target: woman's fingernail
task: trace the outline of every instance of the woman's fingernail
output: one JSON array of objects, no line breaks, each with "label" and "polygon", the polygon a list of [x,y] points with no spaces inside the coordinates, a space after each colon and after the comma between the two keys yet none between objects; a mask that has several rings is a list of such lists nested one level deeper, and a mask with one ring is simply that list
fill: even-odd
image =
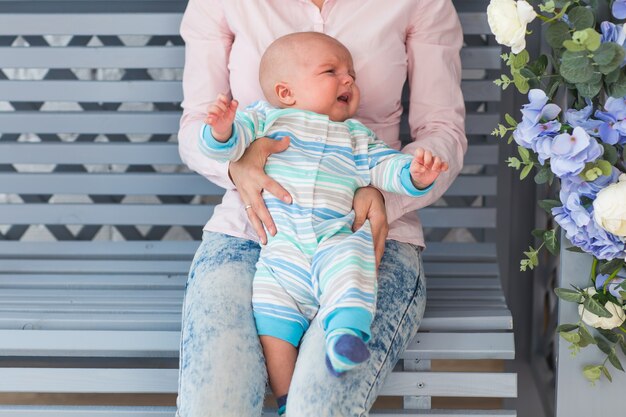
[{"label": "woman's fingernail", "polygon": [[291,200],[289,195],[285,195],[283,198],[284,202],[289,203],[291,203]]}]

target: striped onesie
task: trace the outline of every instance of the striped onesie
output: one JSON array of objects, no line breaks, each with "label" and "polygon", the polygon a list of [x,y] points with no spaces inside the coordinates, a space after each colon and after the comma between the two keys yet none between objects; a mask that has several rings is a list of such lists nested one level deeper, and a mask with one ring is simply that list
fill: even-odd
[{"label": "striped onesie", "polygon": [[253,285],[253,311],[259,335],[268,335],[282,339],[297,347],[312,318],[318,313],[326,333],[338,328],[348,328],[361,332],[364,341],[369,340],[371,324],[375,308],[377,284],[373,243],[369,222],[353,233],[351,229],[354,218],[352,203],[356,189],[370,184],[382,190],[413,196],[424,195],[430,188],[419,190],[414,187],[408,170],[413,157],[390,148],[361,123],[353,119],[334,123],[327,116],[304,110],[275,108],[260,100],[236,115],[231,138],[225,143],[216,141],[211,135],[211,126],[204,125],[200,134],[200,149],[211,158],[223,161],[238,160],[253,140],[264,136],[277,139],[290,136],[290,146],[283,152],[270,155],[264,170],[292,195],[292,204],[285,203],[265,191],[263,197],[277,227],[277,232],[261,250]]}]

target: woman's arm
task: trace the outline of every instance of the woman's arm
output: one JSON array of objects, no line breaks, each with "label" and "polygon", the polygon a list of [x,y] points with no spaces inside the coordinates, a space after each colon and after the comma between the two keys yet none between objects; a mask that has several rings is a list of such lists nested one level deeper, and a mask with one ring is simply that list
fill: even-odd
[{"label": "woman's arm", "polygon": [[185,63],[183,77],[183,85],[184,99],[182,103],[183,111],[178,135],[179,151],[182,161],[191,169],[197,172],[219,186],[228,189],[235,187],[228,175],[228,163],[215,162],[200,152],[198,145],[198,139],[208,106],[219,93],[230,94],[228,65],[228,59],[234,36],[227,24],[220,2],[215,0],[189,0],[181,25],[180,31],[185,43]]},{"label": "woman's arm", "polygon": [[460,50],[462,46],[463,36],[459,20],[451,0],[430,1],[420,0],[415,12],[412,25],[407,32],[406,44],[408,59],[410,94],[409,121],[413,142],[403,149],[404,153],[413,154],[418,146],[431,151],[449,164],[449,170],[440,175],[431,191],[419,199],[384,192],[389,224],[407,213],[431,204],[441,197],[459,173],[463,164],[463,157],[467,147],[464,125],[465,113],[463,97],[460,86],[461,74]]}]

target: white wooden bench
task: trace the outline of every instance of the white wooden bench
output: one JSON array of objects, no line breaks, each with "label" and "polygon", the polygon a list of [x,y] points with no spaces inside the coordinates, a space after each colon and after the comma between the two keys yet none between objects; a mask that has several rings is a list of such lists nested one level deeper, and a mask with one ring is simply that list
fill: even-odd
[{"label": "white wooden bench", "polygon": [[[184,47],[178,35],[180,13],[60,14],[0,14],[0,393],[175,393],[177,389],[177,363],[181,307],[186,276],[200,233],[222,191],[199,176],[182,169],[175,142],[181,97],[180,75]],[[469,45],[462,51],[466,78],[463,85],[468,108],[467,127],[470,144],[465,170],[439,205],[420,211],[430,244],[424,255],[429,302],[420,332],[385,385],[381,395],[404,396],[404,411],[374,411],[373,416],[427,415],[448,416],[515,416],[515,410],[431,410],[431,397],[485,397],[514,398],[517,393],[515,373],[430,371],[432,359],[514,359],[512,319],[502,293],[494,243],[497,147],[486,138],[499,119],[500,92],[489,80],[490,70],[500,69],[499,47],[485,46],[484,35],[489,33],[484,12],[458,6]],[[158,417],[174,417],[174,407],[49,405],[0,404],[0,417]],[[451,242],[450,233],[462,236],[461,242]]]}]

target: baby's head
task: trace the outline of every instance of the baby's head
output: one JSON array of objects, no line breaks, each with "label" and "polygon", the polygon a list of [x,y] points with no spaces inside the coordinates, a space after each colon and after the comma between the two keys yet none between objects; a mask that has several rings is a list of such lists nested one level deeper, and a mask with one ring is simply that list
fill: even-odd
[{"label": "baby's head", "polygon": [[287,35],[277,39],[268,47],[261,59],[259,75],[260,83],[266,99],[274,106],[282,108],[293,108],[312,111],[329,116],[332,121],[343,121],[353,116],[358,108],[360,97],[359,90],[355,83],[355,74],[351,54],[345,46],[330,36],[316,32],[301,32]]}]

